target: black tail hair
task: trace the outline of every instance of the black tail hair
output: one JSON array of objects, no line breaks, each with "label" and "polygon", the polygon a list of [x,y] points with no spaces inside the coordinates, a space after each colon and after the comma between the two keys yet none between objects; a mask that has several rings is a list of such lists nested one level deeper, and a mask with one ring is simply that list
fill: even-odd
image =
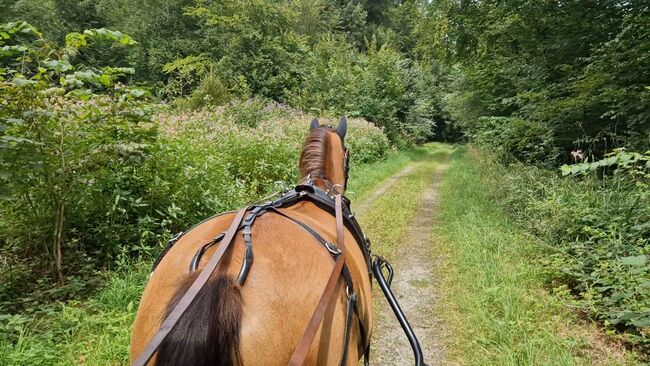
[{"label": "black tail hair", "polygon": [[[209,280],[200,292],[158,349],[156,360],[156,366],[188,365],[201,366],[241,366],[240,335],[242,312],[242,299],[240,289],[232,277],[219,273]],[[170,303],[165,317],[169,314],[197,277],[199,272],[190,273],[185,282],[179,289]]]}]

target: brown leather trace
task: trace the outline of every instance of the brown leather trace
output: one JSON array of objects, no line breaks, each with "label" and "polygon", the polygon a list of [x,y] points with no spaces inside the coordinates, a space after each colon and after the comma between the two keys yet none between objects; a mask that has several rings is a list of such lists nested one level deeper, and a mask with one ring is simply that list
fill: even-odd
[{"label": "brown leather trace", "polygon": [[294,351],[288,366],[302,366],[304,363],[328,306],[332,301],[335,289],[345,262],[345,253],[344,230],[342,211],[342,199],[341,194],[336,194],[335,201],[337,244],[338,248],[341,252],[336,259],[334,266],[319,302],[305,331]]}]

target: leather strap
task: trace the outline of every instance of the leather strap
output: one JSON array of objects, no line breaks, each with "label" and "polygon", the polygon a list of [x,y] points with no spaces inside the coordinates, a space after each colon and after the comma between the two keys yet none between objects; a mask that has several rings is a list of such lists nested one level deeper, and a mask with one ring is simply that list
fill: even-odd
[{"label": "leather strap", "polygon": [[340,277],[345,261],[345,254],[344,229],[342,209],[342,198],[340,194],[335,195],[335,208],[337,239],[337,246],[341,252],[337,257],[334,266],[318,304],[303,335],[295,349],[289,362],[289,366],[302,366],[306,359],[312,344],[326,311],[334,296],[336,285]]},{"label": "leather strap", "polygon": [[216,269],[223,256],[232,243],[235,235],[244,216],[248,208],[247,207],[240,210],[236,215],[232,223],[226,232],[221,244],[212,256],[202,271],[164,321],[158,331],[150,341],[146,347],[132,364],[132,366],[145,366],[157,350],[160,345],[174,327],[203,287],[207,282],[212,274]]}]

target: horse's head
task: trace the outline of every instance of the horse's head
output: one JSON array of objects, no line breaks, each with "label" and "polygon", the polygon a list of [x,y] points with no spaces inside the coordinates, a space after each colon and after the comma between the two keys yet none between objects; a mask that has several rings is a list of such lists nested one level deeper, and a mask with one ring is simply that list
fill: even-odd
[{"label": "horse's head", "polygon": [[344,140],[347,130],[347,121],[345,117],[341,117],[337,127],[333,127],[325,125],[320,125],[317,119],[312,120],[310,127],[310,133],[305,140],[301,154],[299,167],[302,180],[305,181],[310,179],[318,186],[325,190],[329,190],[335,193],[344,193],[347,185],[349,157],[348,151],[345,147]]}]

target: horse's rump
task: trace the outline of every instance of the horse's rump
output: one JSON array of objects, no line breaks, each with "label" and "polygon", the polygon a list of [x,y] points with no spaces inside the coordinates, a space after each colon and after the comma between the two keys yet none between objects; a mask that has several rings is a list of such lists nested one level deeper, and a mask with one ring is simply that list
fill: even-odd
[{"label": "horse's rump", "polygon": [[[213,277],[213,289],[203,288],[203,300],[228,306],[237,303],[231,299],[217,298],[213,296],[241,296],[242,315],[239,327],[241,358],[244,364],[286,365],[312,314],[333,265],[333,258],[303,228],[276,214],[268,213],[257,219],[252,227],[255,259],[245,286],[228,287],[241,266],[244,248],[242,237],[238,235]],[[233,215],[223,215],[202,223],[186,234],[174,245],[160,262],[145,291],[134,330],[131,354],[136,356],[156,332],[168,308],[167,304],[175,294],[182,294],[187,287],[189,263],[198,249],[225,229],[230,223]],[[307,362],[311,364],[339,364],[341,355],[346,312],[344,287],[340,281],[336,300],[331,303]],[[363,254],[350,233],[346,231],[348,253],[347,260],[360,300],[360,313],[365,324],[370,324],[370,286]],[[336,242],[334,217],[309,202],[300,202],[285,210],[287,214],[306,223],[332,242]],[[347,359],[356,361],[358,357],[357,347],[351,342]],[[202,261],[201,268],[216,248],[219,243],[208,250]],[[352,339],[359,339],[358,328],[352,326]],[[223,352],[223,343],[217,347]]]}]

